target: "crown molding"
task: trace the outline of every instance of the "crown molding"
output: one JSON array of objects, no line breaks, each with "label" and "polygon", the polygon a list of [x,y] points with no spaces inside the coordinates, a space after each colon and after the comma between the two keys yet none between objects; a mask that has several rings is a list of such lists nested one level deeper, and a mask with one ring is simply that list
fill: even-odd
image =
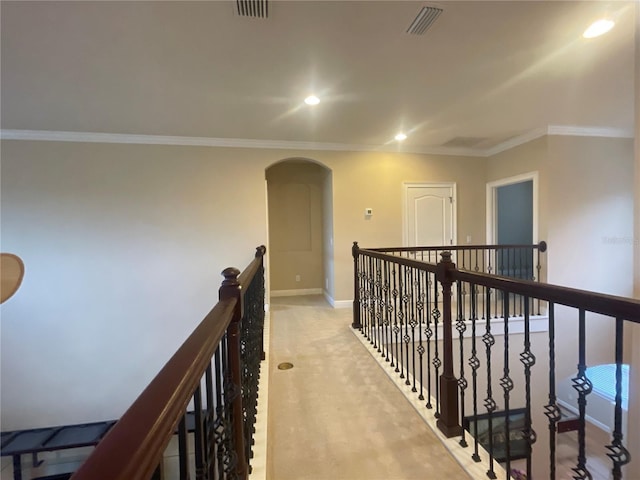
[{"label": "crown molding", "polygon": [[6,129],[0,130],[0,138],[4,140],[47,141],[89,143],[102,143],[189,146],[239,148],[326,151],[373,152],[483,157],[492,156],[546,135],[630,138],[634,137],[632,130],[598,127],[592,127],[549,125],[549,126],[532,130],[487,149],[432,147],[400,147],[396,145],[370,145],[274,140],[179,136],[122,134],[112,133]]},{"label": "crown molding", "polygon": [[618,138],[634,138],[634,134],[632,129],[627,129],[604,127],[572,126],[570,125],[549,125],[547,130],[548,135],[573,136],[601,137]]},{"label": "crown molding", "polygon": [[446,155],[467,156],[481,156],[481,152],[473,149],[459,148],[445,148],[441,147],[427,148],[398,147],[397,145],[369,145],[298,141],[203,137],[152,135],[62,131],[34,130],[2,129],[0,133],[0,138],[4,140],[45,141],[91,143],[141,144],[152,145],[193,146],[239,148],[330,151],[383,152],[418,154]]},{"label": "crown molding", "polygon": [[485,150],[484,151],[482,156],[489,157],[529,142],[548,134],[547,128],[538,128],[512,138],[495,146]]}]

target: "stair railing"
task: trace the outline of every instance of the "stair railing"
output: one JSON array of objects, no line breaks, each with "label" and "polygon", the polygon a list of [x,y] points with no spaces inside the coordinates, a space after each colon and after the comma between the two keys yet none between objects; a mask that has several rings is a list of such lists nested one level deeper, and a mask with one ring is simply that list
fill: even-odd
[{"label": "stair railing", "polygon": [[[230,479],[246,480],[250,471],[251,450],[257,404],[260,360],[264,358],[262,338],[264,321],[264,272],[263,259],[266,249],[262,246],[257,248],[255,258],[242,273],[233,267],[222,271],[225,278],[219,291],[219,301],[108,433],[74,475],[71,480],[123,480],[163,478],[164,453],[173,435],[178,431],[179,475],[180,480],[190,479],[190,470],[194,467],[197,480]],[[190,459],[188,436],[193,431],[194,445],[193,459]],[[187,409],[192,401],[194,412],[187,416]]]},{"label": "stair railing", "polygon": [[[586,372],[588,358],[586,344],[588,328],[598,315],[609,318],[616,333],[610,361],[615,364],[615,401],[611,443],[605,446],[612,464],[612,479],[622,479],[622,467],[632,460],[623,440],[622,380],[624,324],[640,322],[640,301],[552,285],[528,279],[513,278],[458,268],[446,247],[438,247],[441,258],[435,264],[414,257],[389,253],[389,249],[363,249],[353,243],[354,279],[353,328],[360,330],[385,362],[389,364],[420,399],[426,401],[425,408],[434,410],[438,428],[448,437],[459,437],[461,447],[469,447],[468,438],[472,443],[470,457],[478,463],[483,455],[488,462],[487,478],[497,478],[495,464],[500,461],[509,473],[516,459],[524,462],[527,478],[533,478],[533,447],[542,431],[542,419],[546,417],[548,432],[548,464],[536,457],[536,469],[545,464],[543,475],[538,471],[536,478],[571,477],[575,479],[592,479],[586,451],[587,425],[587,406],[593,386]],[[556,464],[556,446],[561,414],[556,391],[556,373],[559,368],[556,355],[558,348],[566,349],[574,345],[578,369],[571,380],[578,406],[577,431],[578,443],[574,467],[568,472],[560,472]],[[577,328],[571,339],[563,337],[561,345],[556,334],[559,325],[565,329],[577,320]],[[547,346],[546,358],[535,358],[541,343]],[[535,370],[536,361],[549,366]],[[535,347],[533,335],[538,335]]]}]

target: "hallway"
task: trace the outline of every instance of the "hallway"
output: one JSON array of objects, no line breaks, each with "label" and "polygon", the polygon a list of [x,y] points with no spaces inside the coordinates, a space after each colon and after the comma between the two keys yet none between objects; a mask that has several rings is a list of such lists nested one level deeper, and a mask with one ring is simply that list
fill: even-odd
[{"label": "hallway", "polygon": [[[351,309],[332,309],[320,295],[299,297],[279,297],[271,299],[271,322],[267,478],[271,480],[359,480],[400,480],[437,478],[464,479],[468,477],[350,330]],[[295,366],[288,370],[277,370],[281,362],[290,362]]]}]

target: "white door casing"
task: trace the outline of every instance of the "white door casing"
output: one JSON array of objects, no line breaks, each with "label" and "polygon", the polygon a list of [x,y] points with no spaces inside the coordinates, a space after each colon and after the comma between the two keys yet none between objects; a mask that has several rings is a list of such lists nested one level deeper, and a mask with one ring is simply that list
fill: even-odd
[{"label": "white door casing", "polygon": [[454,245],[456,241],[456,183],[404,183],[404,199],[403,203],[404,215],[403,242],[404,246],[437,246]]},{"label": "white door casing", "polygon": [[498,187],[519,183],[531,180],[533,184],[533,244],[538,244],[538,172],[536,171],[494,181],[487,183],[486,194],[486,241],[487,245],[493,245],[497,243],[497,197],[496,192]]}]

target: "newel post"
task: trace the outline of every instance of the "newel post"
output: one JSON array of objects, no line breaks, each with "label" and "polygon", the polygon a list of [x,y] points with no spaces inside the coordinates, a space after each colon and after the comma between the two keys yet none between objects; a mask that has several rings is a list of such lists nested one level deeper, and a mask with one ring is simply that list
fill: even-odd
[{"label": "newel post", "polygon": [[225,278],[219,290],[219,299],[224,300],[236,298],[237,302],[234,311],[232,320],[227,330],[228,357],[231,383],[235,391],[232,402],[232,427],[234,439],[234,449],[237,456],[236,473],[239,480],[247,480],[248,472],[244,443],[244,418],[242,402],[242,389],[240,347],[240,326],[243,314],[243,306],[241,288],[238,278],[240,271],[230,266],[221,273]]},{"label": "newel post", "polygon": [[451,260],[451,252],[446,251],[441,253],[441,259],[437,267],[436,279],[442,285],[443,311],[442,325],[443,329],[443,372],[440,378],[440,416],[437,421],[438,428],[448,437],[460,435],[462,431],[459,421],[458,388],[457,380],[454,375],[453,362],[453,343],[451,309],[452,285],[451,272],[457,268]]},{"label": "newel post", "polygon": [[362,329],[360,311],[360,299],[359,276],[358,263],[359,251],[359,247],[357,242],[353,242],[352,250],[352,254],[354,263],[354,288],[353,311],[353,319],[352,328],[357,329]]}]

